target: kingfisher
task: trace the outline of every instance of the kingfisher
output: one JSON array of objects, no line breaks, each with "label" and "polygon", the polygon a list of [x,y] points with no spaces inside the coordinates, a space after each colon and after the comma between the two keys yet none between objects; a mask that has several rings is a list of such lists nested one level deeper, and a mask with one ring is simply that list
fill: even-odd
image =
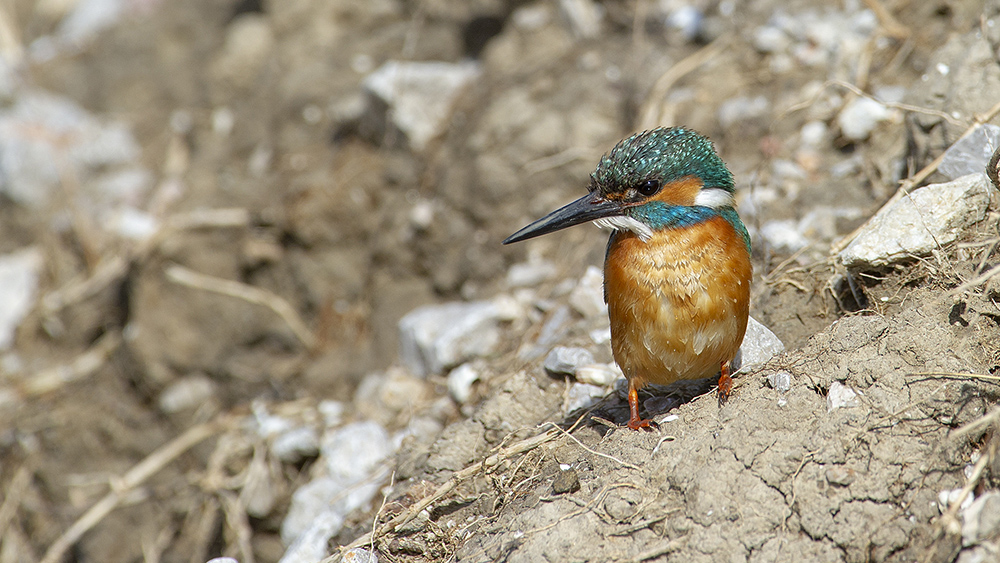
[{"label": "kingfisher", "polygon": [[684,127],[650,129],[623,139],[601,158],[591,177],[587,194],[530,224],[505,239],[502,244],[518,242],[590,221],[611,229],[604,265],[604,298],[608,306],[613,356],[628,381],[629,429],[650,429],[655,423],[639,416],[638,391],[649,383],[664,385],[683,379],[697,379],[718,376],[719,402],[726,402],[732,388],[730,364],[742,344],[748,321],[752,272],[750,237],[736,210],[734,178],[708,138]]}]

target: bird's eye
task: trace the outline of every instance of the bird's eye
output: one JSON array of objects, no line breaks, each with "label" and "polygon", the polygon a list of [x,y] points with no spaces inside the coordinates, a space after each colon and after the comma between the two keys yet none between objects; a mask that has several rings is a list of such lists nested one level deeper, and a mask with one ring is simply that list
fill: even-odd
[{"label": "bird's eye", "polygon": [[636,184],[635,189],[640,195],[648,197],[654,195],[660,189],[660,182],[657,180],[647,180]]}]

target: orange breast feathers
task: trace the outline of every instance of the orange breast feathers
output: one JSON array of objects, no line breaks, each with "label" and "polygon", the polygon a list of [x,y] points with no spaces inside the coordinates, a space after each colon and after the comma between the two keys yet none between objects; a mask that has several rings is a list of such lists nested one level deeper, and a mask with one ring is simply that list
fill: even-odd
[{"label": "orange breast feathers", "polygon": [[667,384],[680,379],[706,378],[717,374],[721,363],[730,361],[738,350],[745,333],[748,319],[752,267],[745,243],[728,222],[721,217],[715,217],[693,226],[659,231],[646,243],[629,231],[616,231],[609,246],[605,267],[605,286],[611,324],[613,355],[628,379],[639,388],[648,383]]}]

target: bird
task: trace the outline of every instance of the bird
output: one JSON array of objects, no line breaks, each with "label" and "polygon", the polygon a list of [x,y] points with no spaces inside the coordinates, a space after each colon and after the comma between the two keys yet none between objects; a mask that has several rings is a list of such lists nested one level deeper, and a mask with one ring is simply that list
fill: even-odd
[{"label": "bird", "polygon": [[627,428],[652,430],[656,422],[639,416],[638,391],[648,384],[666,385],[678,381],[718,376],[719,404],[726,402],[732,390],[730,365],[741,345],[748,324],[752,275],[750,235],[735,209],[735,179],[709,139],[685,127],[660,127],[630,135],[602,156],[590,179],[588,194],[556,210],[510,235],[502,244],[515,243],[591,221],[611,230],[604,261],[604,298],[608,307],[613,357],[627,379],[630,416]]}]

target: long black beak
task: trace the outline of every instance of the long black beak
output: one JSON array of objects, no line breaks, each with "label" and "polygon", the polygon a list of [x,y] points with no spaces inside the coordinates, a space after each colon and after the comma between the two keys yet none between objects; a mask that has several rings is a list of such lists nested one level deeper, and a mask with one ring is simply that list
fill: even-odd
[{"label": "long black beak", "polygon": [[586,222],[622,214],[622,204],[602,198],[599,192],[595,191],[562,207],[521,229],[503,241],[505,245],[536,237]]}]

